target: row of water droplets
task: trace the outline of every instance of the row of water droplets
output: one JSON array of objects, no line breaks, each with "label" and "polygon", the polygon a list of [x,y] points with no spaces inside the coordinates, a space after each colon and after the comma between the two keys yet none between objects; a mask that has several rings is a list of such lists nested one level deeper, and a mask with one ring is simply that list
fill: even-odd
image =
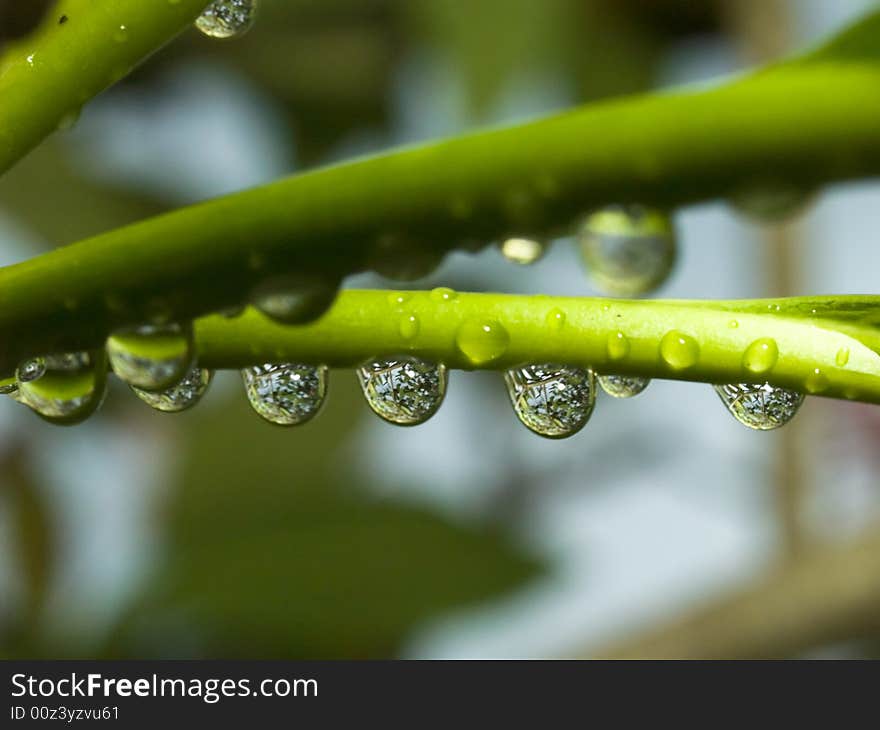
[{"label": "row of water droplets", "polygon": [[[675,231],[671,219],[664,211],[637,205],[607,207],[588,215],[577,230],[577,244],[593,285],[606,295],[637,296],[654,290],[665,282],[674,266],[677,248]],[[585,396],[591,380],[586,371],[558,366],[532,366],[505,374],[508,385],[517,391],[512,401],[542,413],[543,431],[556,429],[564,435],[583,426],[594,406]],[[784,425],[794,416],[803,401],[803,394],[768,384],[734,383],[713,386],[726,407],[737,420],[752,429],[769,430]],[[791,214],[801,207],[809,196],[786,188],[779,190],[772,188],[769,195],[758,191],[737,197],[732,204],[742,212],[760,220],[774,221]],[[699,356],[699,348],[695,340],[679,332],[669,332],[660,343],[661,357],[672,370],[682,370],[694,366]],[[547,243],[532,239],[515,237],[507,239],[500,244],[501,253],[512,263],[527,265],[537,262],[547,250]],[[763,339],[751,344],[744,357],[743,367],[752,374],[760,375],[770,371],[779,357],[775,341]],[[617,375],[598,376],[603,389],[615,397],[629,397],[642,391],[649,383],[648,379]],[[609,359],[621,359],[628,354],[628,343],[623,333],[616,333],[608,342]],[[574,418],[564,402],[556,415],[550,415],[553,403],[564,401],[563,392],[572,393],[572,401],[580,401],[580,419]],[[547,319],[551,328],[564,325],[564,314],[554,310]],[[821,373],[815,373],[807,386],[816,391],[821,390]],[[529,387],[529,383],[538,383],[537,389]],[[531,429],[530,420],[522,419]]]}]

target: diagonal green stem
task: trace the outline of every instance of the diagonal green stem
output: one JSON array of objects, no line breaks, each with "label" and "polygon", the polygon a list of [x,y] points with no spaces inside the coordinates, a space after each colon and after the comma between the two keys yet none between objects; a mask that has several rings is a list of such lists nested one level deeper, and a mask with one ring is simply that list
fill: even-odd
[{"label": "diagonal green stem", "polygon": [[84,103],[123,77],[153,52],[190,25],[211,0],[60,0],[47,17],[38,32],[6,51],[0,61],[0,169],[4,172],[48,135],[77,115]]},{"label": "diagonal green stem", "polygon": [[[200,364],[212,368],[238,368],[261,362],[305,361],[349,368],[375,356],[407,354],[445,363],[450,367],[500,369],[531,361],[594,366],[598,371],[713,383],[764,382],[814,394],[880,403],[880,297],[825,297],[719,302],[653,301],[457,293],[442,289],[426,292],[343,291],[332,309],[317,322],[304,326],[277,325],[252,309],[232,321],[221,316],[206,317],[195,323]],[[508,337],[506,346],[480,347],[491,344],[491,334],[480,335],[483,326]],[[497,355],[479,363],[467,356],[475,349]],[[836,307],[843,309],[842,319],[835,319]]]}]

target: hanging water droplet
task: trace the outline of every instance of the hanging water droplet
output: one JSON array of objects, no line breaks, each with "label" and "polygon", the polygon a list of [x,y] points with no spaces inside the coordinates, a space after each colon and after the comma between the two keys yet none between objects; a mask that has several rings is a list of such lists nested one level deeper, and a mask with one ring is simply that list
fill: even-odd
[{"label": "hanging water droplet", "polygon": [[253,24],[255,17],[257,4],[257,0],[214,0],[203,12],[195,22],[196,28],[209,37],[219,39],[225,39],[238,37],[244,34]]},{"label": "hanging water droplet", "polygon": [[370,408],[383,419],[395,425],[411,426],[423,423],[437,411],[445,395],[447,383],[447,366],[409,357],[401,357],[373,361],[358,369],[357,374],[363,391]]},{"label": "hanging water droplet", "polygon": [[404,340],[410,341],[414,339],[418,336],[420,329],[420,322],[418,316],[414,314],[409,314],[403,316],[400,320],[398,329],[401,336]]},{"label": "hanging water droplet", "polygon": [[504,257],[511,262],[520,265],[529,265],[535,263],[543,256],[546,251],[546,244],[536,240],[525,238],[508,238],[500,245],[500,249]]},{"label": "hanging water droplet", "polygon": [[804,382],[804,385],[807,392],[811,394],[819,394],[825,392],[829,386],[829,382],[827,376],[818,368],[814,368],[808,375]]},{"label": "hanging water droplet", "polygon": [[674,264],[676,253],[676,240],[671,218],[664,212],[639,206],[612,206],[591,214],[580,228],[579,237],[581,253],[588,268],[588,273],[595,287],[602,292],[623,296],[632,296],[646,293],[656,288],[666,280]]},{"label": "hanging water droplet", "polygon": [[595,376],[592,370],[553,364],[532,364],[506,371],[504,377],[510,399],[519,420],[528,428],[539,435],[553,439],[566,438],[580,431],[590,418],[595,404],[596,394]]},{"label": "hanging water droplet", "polygon": [[460,327],[456,335],[456,344],[458,348],[471,364],[475,366],[484,365],[497,359],[505,353],[509,345],[509,335],[506,329],[498,322],[494,320],[471,319],[465,321]]},{"label": "hanging water droplet", "polygon": [[192,327],[173,324],[160,326],[145,325],[118,332],[108,338],[106,347],[111,367],[117,376],[129,385],[151,391],[163,390],[180,381],[192,364],[194,347]]},{"label": "hanging water droplet", "polygon": [[408,282],[424,278],[433,272],[442,261],[445,252],[433,248],[404,235],[386,234],[378,237],[368,255],[367,266],[381,276],[396,281]]},{"label": "hanging water droplet", "polygon": [[437,287],[439,288],[431,289],[430,296],[434,301],[441,302],[449,302],[454,301],[457,297],[457,292],[449,288],[443,287]]},{"label": "hanging water droplet", "polygon": [[765,383],[763,384],[729,384],[713,386],[730,413],[743,425],[756,430],[771,430],[784,425],[791,420],[803,402],[804,394]]},{"label": "hanging water droplet", "polygon": [[314,417],[320,409],[325,397],[327,385],[327,367],[296,363],[283,363],[279,364],[264,364],[243,369],[241,372],[247,396],[255,412],[266,420],[278,425],[289,426],[302,424]]},{"label": "hanging water droplet", "polygon": [[320,318],[333,304],[338,293],[338,288],[335,283],[324,277],[304,275],[292,275],[270,279],[257,287],[252,296],[254,306],[265,315],[283,324],[304,324]]},{"label": "hanging water droplet", "polygon": [[617,398],[628,398],[636,396],[646,389],[650,383],[650,379],[645,377],[611,374],[598,376],[598,381],[602,388],[607,394]]},{"label": "hanging water droplet", "polygon": [[672,330],[665,334],[660,343],[660,353],[662,358],[669,367],[674,370],[683,370],[695,365],[699,358],[699,345],[691,336]]},{"label": "hanging water droplet", "polygon": [[776,365],[778,358],[778,347],[774,339],[768,338],[761,338],[751,343],[745,351],[742,362],[744,369],[754,374],[763,374],[769,372]]},{"label": "hanging water droplet", "polygon": [[155,409],[165,412],[180,412],[193,406],[201,399],[208,387],[213,377],[213,371],[193,366],[179,382],[164,391],[156,392],[147,391],[136,387],[132,387],[133,392],[143,401]]},{"label": "hanging water droplet", "polygon": [[[106,361],[103,352],[79,352],[49,355],[24,363],[18,370],[19,387],[16,399],[28,406],[40,416],[53,423],[67,425],[81,422],[95,411],[103,399],[106,383]],[[42,361],[35,366],[35,360]]]},{"label": "hanging water droplet", "polygon": [[808,206],[813,197],[813,191],[788,182],[777,181],[761,183],[745,187],[731,197],[730,203],[737,212],[760,223],[777,223],[800,213]]},{"label": "hanging water droplet", "polygon": [[12,395],[18,391],[18,383],[17,379],[14,375],[7,378],[0,380],[0,395]]}]

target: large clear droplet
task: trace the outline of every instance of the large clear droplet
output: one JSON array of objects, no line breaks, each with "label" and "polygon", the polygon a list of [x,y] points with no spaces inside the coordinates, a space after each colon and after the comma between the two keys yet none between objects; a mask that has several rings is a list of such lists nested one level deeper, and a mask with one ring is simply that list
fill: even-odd
[{"label": "large clear droplet", "polygon": [[257,7],[257,0],[215,0],[204,10],[195,23],[196,28],[207,36],[217,39],[227,39],[241,36],[251,27],[254,21]]},{"label": "large clear droplet", "polygon": [[132,387],[133,392],[142,400],[153,408],[165,412],[178,412],[183,411],[195,405],[205,393],[213,377],[212,371],[194,366],[187,373],[178,383],[163,391],[157,392],[147,391],[136,387]]},{"label": "large clear droplet", "polygon": [[622,296],[635,296],[651,291],[661,285],[667,278],[674,264],[676,253],[676,242],[674,230],[670,217],[663,211],[632,205],[611,207],[592,213],[586,220],[579,231],[579,245],[591,280],[597,289],[605,293]]},{"label": "large clear droplet", "polygon": [[320,409],[325,397],[327,385],[327,367],[296,363],[282,363],[257,365],[241,370],[247,396],[255,412],[266,420],[278,425],[289,426],[302,424],[314,417]]},{"label": "large clear droplet", "polygon": [[332,306],[338,293],[336,282],[331,282],[328,278],[305,275],[293,275],[268,280],[254,291],[252,298],[254,306],[265,315],[283,324],[304,324],[319,318]]},{"label": "large clear droplet", "polygon": [[804,395],[798,392],[770,385],[769,383],[759,384],[733,384],[715,385],[714,388],[729,411],[738,421],[749,428],[757,430],[771,430],[784,425],[790,421],[803,403]]},{"label": "large clear droplet", "polygon": [[45,419],[55,424],[68,425],[83,421],[97,409],[103,399],[106,386],[106,360],[102,352],[75,352],[50,355],[25,362],[18,369],[18,390],[15,397]]},{"label": "large clear droplet", "polygon": [[111,367],[117,376],[129,385],[151,391],[163,390],[180,381],[192,364],[193,354],[193,335],[191,326],[172,325],[145,325],[119,332],[108,338],[106,347]]},{"label": "large clear droplet", "polygon": [[760,183],[742,188],[731,197],[730,202],[737,212],[759,223],[769,224],[778,223],[802,213],[809,205],[814,196],[814,191],[788,182],[775,181]]},{"label": "large clear droplet", "polygon": [[430,418],[439,408],[445,395],[447,383],[447,367],[441,363],[434,363],[410,357],[401,357],[371,361],[357,370],[358,378],[369,406],[378,416],[395,425],[409,426],[421,424]]},{"label": "large clear droplet", "polygon": [[595,404],[596,394],[595,376],[592,370],[553,364],[532,364],[507,371],[504,376],[509,396],[518,418],[527,428],[544,437],[556,439],[569,437],[580,431],[590,418]]},{"label": "large clear droplet", "polygon": [[637,395],[644,391],[650,383],[650,379],[644,377],[613,374],[598,376],[598,381],[602,388],[607,394],[617,398],[629,398]]}]

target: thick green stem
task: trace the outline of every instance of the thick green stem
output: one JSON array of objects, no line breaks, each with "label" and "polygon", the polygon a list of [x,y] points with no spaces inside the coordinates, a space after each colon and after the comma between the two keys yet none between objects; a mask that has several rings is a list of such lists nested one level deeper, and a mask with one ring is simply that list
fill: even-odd
[{"label": "thick green stem", "polygon": [[211,0],[60,0],[38,32],[6,51],[0,62],[0,171],[5,171],[49,134],[74,119],[87,101],[126,75],[149,55],[191,24]]},{"label": "thick green stem", "polygon": [[200,364],[212,368],[237,368],[261,362],[305,361],[349,368],[375,356],[408,354],[446,363],[453,368],[501,369],[526,362],[547,362],[592,366],[599,371],[714,383],[766,382],[817,395],[880,402],[880,336],[874,323],[880,308],[880,297],[827,297],[721,302],[653,301],[457,293],[442,289],[426,292],[343,291],[328,315],[308,326],[277,325],[252,309],[232,321],[221,316],[206,317],[195,323]]}]

